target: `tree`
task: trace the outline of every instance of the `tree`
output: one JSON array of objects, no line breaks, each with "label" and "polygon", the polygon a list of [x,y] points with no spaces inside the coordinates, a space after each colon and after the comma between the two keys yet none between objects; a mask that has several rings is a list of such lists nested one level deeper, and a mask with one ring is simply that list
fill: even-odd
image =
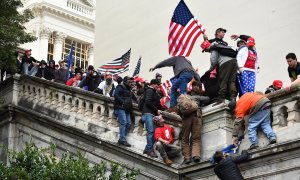
[{"label": "tree", "polygon": [[64,153],[60,159],[56,158],[55,151],[56,147],[52,144],[49,148],[39,148],[32,142],[26,142],[24,150],[19,152],[13,151],[8,151],[9,166],[0,162],[0,175],[1,179],[23,179],[27,180],[31,179],[52,180],[92,180],[96,179],[103,180],[112,180],[127,179],[131,180],[135,179],[139,173],[139,171],[134,169],[129,171],[128,167],[115,163],[111,163],[109,169],[105,162],[102,162],[93,166],[90,166],[89,161],[80,153],[73,155],[69,153]]},{"label": "tree", "polygon": [[33,16],[32,12],[28,9],[24,10],[21,14],[18,9],[23,7],[21,0],[1,0],[0,3],[1,10],[0,13],[0,25],[1,23],[0,30],[0,69],[6,69],[15,70],[15,65],[16,59],[15,52],[18,46],[25,43],[30,42],[35,40],[36,38],[25,31],[24,23],[28,22]]}]

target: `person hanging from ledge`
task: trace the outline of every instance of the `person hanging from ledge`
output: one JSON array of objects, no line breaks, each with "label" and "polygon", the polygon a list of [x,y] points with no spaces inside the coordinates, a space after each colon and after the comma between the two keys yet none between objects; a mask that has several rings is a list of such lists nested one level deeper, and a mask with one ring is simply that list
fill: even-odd
[{"label": "person hanging from ledge", "polygon": [[155,123],[156,127],[154,136],[155,138],[156,143],[155,144],[156,149],[160,154],[163,159],[163,160],[166,165],[170,165],[173,163],[171,159],[176,157],[179,156],[179,155],[181,151],[180,147],[173,145],[173,140],[174,134],[175,132],[173,128],[168,125],[164,123],[164,118],[163,120],[162,116],[156,116],[152,119]]},{"label": "person hanging from ledge", "polygon": [[257,128],[261,128],[269,140],[269,144],[273,144],[276,143],[276,135],[273,131],[270,124],[270,113],[271,103],[269,99],[261,92],[253,92],[255,93],[248,92],[243,95],[237,102],[232,101],[227,105],[231,110],[235,110],[236,115],[236,119],[234,123],[234,127],[232,135],[232,143],[237,145],[238,137],[240,130],[242,126],[245,121],[245,116],[250,115],[249,119],[248,128],[248,134],[251,145],[248,150],[250,150],[258,148]]},{"label": "person hanging from ledge", "polygon": [[239,164],[246,161],[249,157],[249,153],[245,150],[243,150],[241,155],[237,156],[228,156],[224,155],[222,151],[216,151],[214,155],[213,156],[214,162],[217,163],[214,169],[215,174],[217,175],[219,179],[224,180],[242,180],[244,179],[237,164]]}]

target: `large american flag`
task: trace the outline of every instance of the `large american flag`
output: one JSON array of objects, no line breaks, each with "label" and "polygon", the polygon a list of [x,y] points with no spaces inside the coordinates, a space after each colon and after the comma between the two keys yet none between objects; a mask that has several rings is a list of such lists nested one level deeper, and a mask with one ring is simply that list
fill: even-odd
[{"label": "large american flag", "polygon": [[141,63],[141,57],[140,57],[135,68],[135,70],[132,77],[134,77],[138,75],[139,75],[140,71]]},{"label": "large american flag", "polygon": [[169,29],[168,44],[169,42],[169,54],[173,56],[183,56],[188,57],[190,54],[195,43],[195,42],[200,35],[205,32],[205,29],[202,29],[202,25],[198,23],[198,22],[194,17],[183,0],[181,0],[177,6],[172,17]]},{"label": "large american flag", "polygon": [[103,73],[109,72],[113,75],[118,74],[125,72],[129,70],[129,66],[130,60],[131,49],[129,49],[128,52],[127,52],[121,57],[112,61],[112,62],[105,64],[101,66],[97,69],[98,72]]}]

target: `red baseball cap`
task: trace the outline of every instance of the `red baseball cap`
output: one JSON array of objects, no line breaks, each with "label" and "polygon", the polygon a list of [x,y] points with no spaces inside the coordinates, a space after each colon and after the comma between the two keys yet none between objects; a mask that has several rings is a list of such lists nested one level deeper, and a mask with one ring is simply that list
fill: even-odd
[{"label": "red baseball cap", "polygon": [[138,76],[137,78],[136,76],[134,80],[137,82],[144,83],[145,81],[143,78]]},{"label": "red baseball cap", "polygon": [[247,45],[250,46],[255,46],[255,39],[251,37],[250,36],[247,40]]},{"label": "red baseball cap", "polygon": [[33,50],[29,49],[27,51],[26,49],[24,53],[27,54]]},{"label": "red baseball cap", "polygon": [[273,86],[274,86],[280,89],[282,88],[283,84],[281,80],[274,80],[273,82]]}]

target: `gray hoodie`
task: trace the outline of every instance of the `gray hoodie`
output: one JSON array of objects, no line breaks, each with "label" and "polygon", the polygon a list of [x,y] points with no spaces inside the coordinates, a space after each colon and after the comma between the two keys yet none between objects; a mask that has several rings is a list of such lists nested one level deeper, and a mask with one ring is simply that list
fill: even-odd
[{"label": "gray hoodie", "polygon": [[173,67],[174,75],[177,76],[182,72],[185,71],[192,71],[194,72],[194,76],[197,81],[200,81],[200,77],[199,75],[192,66],[191,62],[184,57],[182,56],[176,56],[169,58],[157,64],[152,70],[164,67],[168,67],[172,66]]},{"label": "gray hoodie", "polygon": [[[216,65],[222,66],[225,62],[235,59],[227,56],[222,55],[216,50],[212,50],[211,53],[210,59],[211,63],[210,70],[213,70]],[[211,46],[214,46],[224,48],[230,48],[230,47],[215,43]]]}]

